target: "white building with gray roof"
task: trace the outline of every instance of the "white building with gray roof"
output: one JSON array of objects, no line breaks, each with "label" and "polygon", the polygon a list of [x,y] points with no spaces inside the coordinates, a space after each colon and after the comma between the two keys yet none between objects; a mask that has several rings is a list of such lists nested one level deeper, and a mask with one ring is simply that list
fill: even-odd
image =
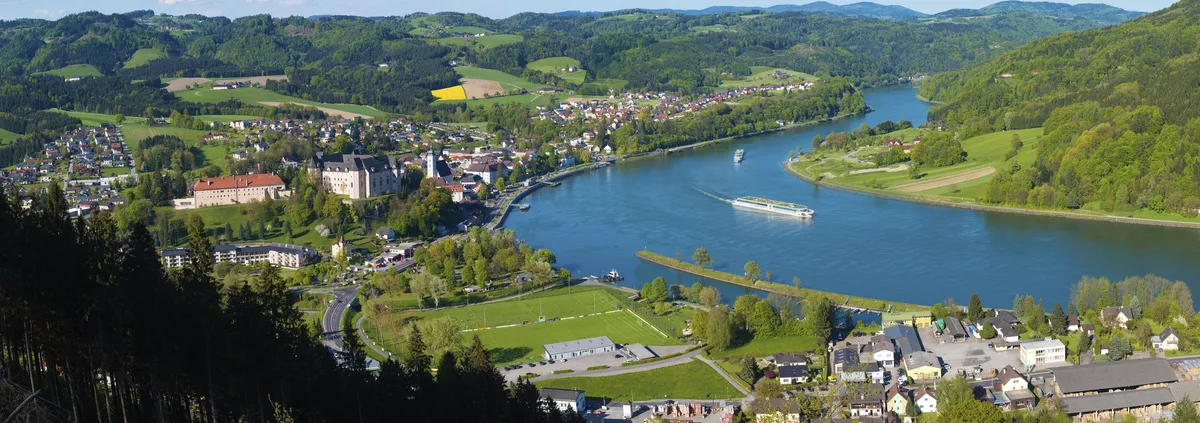
[{"label": "white building with gray roof", "polygon": [[543,357],[552,360],[556,360],[600,354],[615,351],[617,346],[606,336],[598,337],[544,345],[544,350]]}]

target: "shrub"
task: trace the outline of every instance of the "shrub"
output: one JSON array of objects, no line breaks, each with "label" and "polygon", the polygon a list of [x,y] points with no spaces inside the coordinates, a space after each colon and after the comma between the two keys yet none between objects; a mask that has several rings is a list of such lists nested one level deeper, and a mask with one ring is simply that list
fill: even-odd
[{"label": "shrub", "polygon": [[600,365],[596,366],[592,366],[587,368],[586,370],[590,371],[597,370],[601,370],[610,368],[610,366],[606,365]]},{"label": "shrub", "polygon": [[560,369],[562,370],[557,370],[553,371],[553,374],[561,374],[572,373],[575,371],[572,369]]}]

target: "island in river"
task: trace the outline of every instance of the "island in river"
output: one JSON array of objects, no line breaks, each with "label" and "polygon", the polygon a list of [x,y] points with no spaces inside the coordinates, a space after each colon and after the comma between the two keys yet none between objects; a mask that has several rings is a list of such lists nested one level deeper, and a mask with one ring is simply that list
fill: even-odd
[{"label": "island in river", "polygon": [[[1128,225],[942,207],[819,187],[790,175],[783,165],[790,150],[810,151],[813,135],[850,131],[860,124],[905,119],[922,124],[928,108],[908,86],[866,90],[866,100],[875,111],[867,115],[734,140],[693,151],[623,163],[564,179],[559,187],[539,189],[521,201],[534,205],[529,212],[512,214],[505,224],[530,244],[555,251],[558,266],[571,270],[575,276],[601,275],[615,268],[627,276],[621,284],[635,288],[660,275],[672,283],[690,284],[700,278],[637,259],[636,251],[647,250],[687,259],[698,246],[708,248],[717,269],[737,273],[745,262],[755,260],[777,281],[787,283],[798,276],[805,288],[926,305],[951,297],[962,303],[976,290],[987,306],[1008,306],[1018,293],[1065,304],[1072,285],[1085,275],[1118,279],[1149,274],[1188,282],[1194,291],[1200,278],[1200,231],[1167,227]],[[705,193],[727,198],[749,195],[803,204],[821,212],[809,221],[738,209]],[[710,281],[728,299],[747,292],[747,288]],[[736,165],[729,159],[736,149],[746,149],[746,161]]]}]

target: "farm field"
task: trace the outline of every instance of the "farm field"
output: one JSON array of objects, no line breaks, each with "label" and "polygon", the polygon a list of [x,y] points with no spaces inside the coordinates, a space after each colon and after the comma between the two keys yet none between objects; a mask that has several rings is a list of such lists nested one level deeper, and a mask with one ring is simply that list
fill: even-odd
[{"label": "farm field", "polygon": [[566,96],[556,95],[540,95],[533,92],[528,94],[515,95],[496,97],[464,100],[441,100],[438,102],[461,101],[471,106],[489,106],[495,104],[505,104],[514,103],[527,105],[531,107],[541,105],[546,105],[550,104],[552,99],[562,99]]},{"label": "farm field", "polygon": [[622,311],[603,315],[552,322],[538,323],[514,327],[467,332],[461,333],[465,342],[469,342],[474,335],[478,335],[497,364],[509,364],[519,362],[538,360],[545,344],[602,336],[608,336],[616,344],[639,343],[646,345],[680,345],[676,339],[661,335],[656,330],[627,311]]},{"label": "farm field", "polygon": [[571,67],[579,68],[582,64],[577,60],[569,57],[559,56],[538,60],[527,64],[526,68],[543,72],[556,74],[569,82],[576,84],[582,84],[586,78],[587,70],[578,69],[574,72],[569,72],[565,70]]},{"label": "farm field", "polygon": [[53,75],[68,78],[80,76],[101,76],[102,74],[94,65],[78,64],[76,65],[70,65],[54,70],[34,73],[37,75]]},{"label": "farm field", "polygon": [[571,288],[569,293],[565,290],[553,290],[554,295],[549,295],[533,298],[499,302],[466,307],[453,308],[419,313],[418,316],[425,319],[446,316],[454,318],[462,322],[464,328],[478,328],[491,327],[529,322],[537,322],[540,315],[548,319],[576,316],[598,312],[604,312],[617,309],[618,305],[607,289],[598,287]]},{"label": "farm field", "polygon": [[692,399],[701,400],[738,398],[743,395],[711,367],[703,362],[694,360],[687,363],[646,371],[613,376],[593,377],[574,377],[549,380],[535,383],[539,388],[584,389],[586,397],[605,398],[613,402],[650,400],[667,398],[674,399]]},{"label": "farm field", "polygon": [[206,122],[212,122],[216,121],[224,123],[239,120],[253,120],[264,119],[260,116],[246,115],[197,115],[193,118]]},{"label": "farm field", "polygon": [[152,136],[159,135],[172,135],[178,137],[189,145],[195,145],[202,136],[209,134],[210,132],[165,125],[166,126],[149,126],[143,123],[127,123],[121,126],[122,134],[129,148],[134,149],[143,140]]},{"label": "farm field", "polygon": [[440,101],[441,100],[449,101],[456,100],[463,100],[468,99],[463,85],[454,86],[431,91],[431,94]]},{"label": "farm field", "polygon": [[197,77],[168,78],[162,79],[166,86],[167,92],[175,92],[190,89],[193,85],[200,84],[205,88],[210,87],[215,81],[236,81],[248,84],[265,84],[269,81],[276,80],[287,80],[287,75],[271,75],[267,76],[239,77],[222,78],[218,77],[211,78]]},{"label": "farm field", "polygon": [[504,90],[509,91],[516,89],[524,89],[532,91],[545,86],[533,83],[519,77],[500,71],[491,69],[468,66],[459,66],[454,68],[456,72],[464,78],[469,79],[488,80],[498,82]]},{"label": "farm field", "polygon": [[459,36],[444,37],[437,39],[438,43],[444,45],[454,45],[466,47],[473,47],[477,49],[486,49],[504,45],[520,43],[524,40],[524,36],[517,34],[491,34],[480,37],[470,36],[467,37]]},{"label": "farm field", "polygon": [[166,54],[160,50],[151,48],[145,48],[137,50],[130,59],[125,62],[123,66],[125,68],[135,68],[158,58],[166,57]]},{"label": "farm field", "polygon": [[[776,68],[760,66],[751,66],[752,75],[742,78],[731,78],[723,80],[720,86],[722,88],[736,88],[761,85],[777,85],[785,83],[816,81],[819,79],[810,74],[781,68]],[[788,77],[782,78],[777,78],[773,75],[776,70],[788,74]]]},{"label": "farm field", "polygon": [[248,104],[259,104],[271,106],[275,106],[285,103],[293,103],[317,108],[331,115],[338,114],[346,118],[352,118],[358,116],[373,118],[383,117],[385,113],[368,106],[345,104],[334,104],[314,102],[280,94],[265,89],[252,87],[227,90],[213,90],[205,85],[197,89],[184,90],[175,92],[176,97],[188,101],[200,103],[217,103],[231,99],[235,99]]}]

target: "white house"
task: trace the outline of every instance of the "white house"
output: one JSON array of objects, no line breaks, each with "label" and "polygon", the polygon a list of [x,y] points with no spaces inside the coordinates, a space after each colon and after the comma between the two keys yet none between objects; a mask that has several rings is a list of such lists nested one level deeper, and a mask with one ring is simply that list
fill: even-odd
[{"label": "white house", "polygon": [[871,338],[866,349],[871,356],[872,360],[878,363],[882,366],[889,369],[895,366],[895,346],[891,338],[886,335],[876,335]]},{"label": "white house", "polygon": [[778,367],[778,379],[780,384],[784,385],[788,385],[806,383],[808,380],[808,368],[807,364],[797,364],[795,365],[786,365]]},{"label": "white house", "polygon": [[1066,349],[1064,344],[1060,340],[1052,339],[1048,339],[1039,341],[1023,342],[1019,347],[1022,364],[1029,366],[1038,366],[1047,364],[1060,363],[1065,362],[1066,354]]},{"label": "white house", "polygon": [[1133,313],[1131,307],[1104,307],[1101,311],[1101,323],[1107,325],[1113,325],[1125,328],[1128,321],[1133,319]]},{"label": "white house", "polygon": [[997,377],[1000,388],[1002,392],[1022,391],[1026,391],[1030,388],[1028,382],[1023,375],[1010,365],[1000,371]]},{"label": "white house", "polygon": [[1167,327],[1158,335],[1152,337],[1151,341],[1153,348],[1160,351],[1173,350],[1179,350],[1179,335],[1173,328]]},{"label": "white house", "polygon": [[924,386],[917,389],[913,392],[913,397],[918,409],[922,413],[937,413],[937,401],[934,389],[928,386]]},{"label": "white house", "polygon": [[548,398],[554,403],[555,407],[562,411],[574,410],[582,413],[586,409],[586,405],[584,391],[580,390],[573,390],[549,388],[542,388],[539,393],[541,398]]}]

